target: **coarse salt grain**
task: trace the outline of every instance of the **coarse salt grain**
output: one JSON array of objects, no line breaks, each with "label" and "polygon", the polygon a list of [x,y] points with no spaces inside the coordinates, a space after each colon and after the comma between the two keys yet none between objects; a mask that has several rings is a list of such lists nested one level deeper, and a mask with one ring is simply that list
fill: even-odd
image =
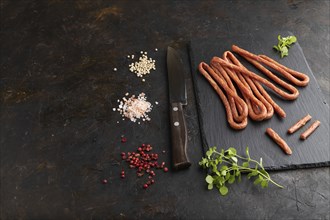
[{"label": "coarse salt grain", "polygon": [[155,60],[154,60],[146,55],[146,52],[141,51],[141,57],[139,57],[138,61],[133,63],[129,64],[129,70],[134,73],[139,77],[143,77],[145,75],[150,74],[151,70],[156,70],[155,64]]},{"label": "coarse salt grain", "polygon": [[133,95],[127,99],[124,97],[120,103],[118,110],[122,116],[124,121],[124,117],[129,118],[132,122],[136,122],[138,119],[142,119],[142,121],[149,121],[151,120],[147,113],[151,112],[153,106],[152,106],[150,102],[148,102],[144,93],[140,93],[137,98],[135,95]]}]

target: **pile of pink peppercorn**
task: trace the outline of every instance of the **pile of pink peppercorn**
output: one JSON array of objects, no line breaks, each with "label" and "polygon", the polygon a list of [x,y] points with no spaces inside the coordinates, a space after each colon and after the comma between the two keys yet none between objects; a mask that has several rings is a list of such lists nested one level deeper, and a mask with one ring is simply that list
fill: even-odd
[{"label": "pile of pink peppercorn", "polygon": [[[122,152],[121,154],[121,158],[126,161],[131,169],[137,169],[136,173],[138,177],[141,177],[145,175],[148,175],[148,180],[143,186],[146,190],[149,186],[155,183],[154,179],[156,175],[155,171],[158,169],[158,170],[162,169],[165,172],[169,171],[167,167],[165,167],[165,162],[158,163],[158,154],[156,153],[151,153],[153,147],[149,144],[142,144],[142,145],[138,147],[136,152],[126,152],[128,153]],[[121,178],[125,178],[125,172],[123,169],[121,172]]]}]

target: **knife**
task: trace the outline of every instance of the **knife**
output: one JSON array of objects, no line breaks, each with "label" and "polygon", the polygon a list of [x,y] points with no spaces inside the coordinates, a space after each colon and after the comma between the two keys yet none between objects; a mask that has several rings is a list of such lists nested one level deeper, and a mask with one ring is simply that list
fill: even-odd
[{"label": "knife", "polygon": [[186,151],[187,147],[187,132],[186,125],[183,113],[183,105],[187,105],[187,101],[186,86],[185,81],[183,64],[181,59],[177,51],[173,47],[168,47],[167,52],[167,65],[169,88],[170,116],[170,122],[172,142],[172,161],[173,167],[175,170],[188,168],[191,164],[188,159]]}]

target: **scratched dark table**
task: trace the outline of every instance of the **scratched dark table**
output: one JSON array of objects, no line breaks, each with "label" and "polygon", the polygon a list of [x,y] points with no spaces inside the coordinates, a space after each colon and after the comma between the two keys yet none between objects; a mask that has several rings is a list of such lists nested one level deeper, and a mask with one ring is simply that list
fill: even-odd
[{"label": "scratched dark table", "polygon": [[[1,179],[1,219],[310,219],[330,219],[329,207],[330,189],[329,168],[303,169],[270,173],[274,180],[285,186],[283,190],[271,185],[266,189],[259,189],[243,177],[242,183],[231,185],[228,197],[221,197],[216,190],[208,191],[204,182],[205,172],[199,168],[198,163],[203,154],[198,126],[198,121],[186,47],[187,42],[193,37],[204,38],[252,32],[256,30],[289,30],[296,35],[314,74],[329,104],[330,99],[329,78],[329,15],[329,1],[286,0],[272,1],[170,1],[35,0],[1,0],[1,76],[0,83],[1,103],[0,107]],[[187,70],[188,104],[184,111],[187,119],[189,145],[188,152],[192,165],[188,170],[177,172],[157,172],[156,184],[146,190],[142,189],[143,181],[120,160],[120,151],[134,151],[141,143],[152,143],[155,152],[166,151],[159,155],[166,163],[170,163],[170,144],[165,56],[167,45],[172,45],[180,50]],[[152,103],[159,101],[150,114],[151,122],[139,124],[121,120],[120,113],[111,111],[126,92],[133,94],[144,92]],[[148,51],[148,55],[156,60],[156,71],[145,77],[146,83],[128,71],[128,54],[138,54],[141,50]],[[128,177],[120,180],[120,172],[124,167]],[[127,143],[120,143],[121,135],[125,135]],[[101,179],[107,179],[109,184],[102,184]]]}]

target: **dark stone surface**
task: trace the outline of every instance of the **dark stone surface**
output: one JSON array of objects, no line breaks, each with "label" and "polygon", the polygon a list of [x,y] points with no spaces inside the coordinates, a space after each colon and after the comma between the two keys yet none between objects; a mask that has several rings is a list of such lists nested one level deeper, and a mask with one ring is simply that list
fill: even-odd
[{"label": "dark stone surface", "polygon": [[[185,1],[145,1],[25,0],[1,0],[1,79],[0,84],[1,104],[0,108],[1,178],[1,219],[228,219],[329,219],[329,168],[310,169],[270,173],[275,180],[286,186],[285,190],[271,186],[265,190],[258,189],[244,178],[242,183],[232,185],[228,197],[222,197],[215,191],[207,191],[204,181],[205,174],[197,165],[202,155],[194,97],[190,75],[187,73],[189,106],[185,109],[188,120],[189,138],[188,153],[193,164],[189,170],[179,172],[159,173],[154,186],[147,190],[142,189],[143,180],[137,179],[133,170],[129,170],[120,161],[119,152],[133,150],[141,143],[151,143],[157,152],[167,151],[160,157],[169,164],[170,158],[168,153],[170,142],[168,120],[167,81],[165,67],[165,52],[168,44],[181,47],[193,37],[206,38],[225,35],[229,33],[243,33],[255,30],[289,30],[297,36],[309,64],[329,104],[329,1]],[[150,115],[153,121],[139,125],[120,120],[122,116],[111,110],[126,92],[133,93],[145,92],[151,102],[158,101]],[[128,71],[127,54],[137,53],[141,50],[148,51],[157,63],[157,70],[148,76],[145,83]],[[121,181],[119,174],[123,166],[127,171],[127,178]],[[119,143],[122,133],[129,139],[127,143]],[[187,52],[182,50],[187,69],[189,65]],[[109,179],[109,184],[104,185],[99,182],[104,178]],[[118,68],[118,72],[113,72],[114,67]]]},{"label": "dark stone surface", "polygon": [[[244,155],[247,146],[255,158],[263,158],[263,165],[266,170],[279,170],[316,167],[325,166],[330,166],[329,145],[329,107],[324,98],[320,88],[305,58],[301,47],[297,41],[290,49],[289,54],[285,59],[281,59],[279,53],[271,47],[278,43],[277,35],[288,36],[293,34],[289,32],[271,31],[266,32],[256,31],[255,32],[237,36],[227,36],[208,40],[208,41],[196,39],[192,40],[189,47],[192,66],[192,77],[195,90],[197,106],[201,130],[203,145],[207,150],[213,146],[224,147],[235,146],[239,155]],[[258,121],[253,121],[250,117],[246,128],[239,131],[232,129],[227,121],[227,115],[222,101],[206,79],[198,70],[198,65],[203,61],[209,64],[211,59],[215,56],[221,57],[225,50],[229,50],[232,44],[238,45],[239,47],[257,54],[264,54],[286,66],[310,76],[308,86],[304,87],[295,86],[299,92],[299,97],[295,100],[291,101],[285,100],[277,95],[274,91],[265,86],[273,100],[285,111],[286,115],[284,119],[274,113],[273,117],[268,120]],[[270,127],[281,136],[292,150],[292,155],[288,156],[282,150],[265,132]],[[303,128],[293,134],[288,134],[287,130],[308,113],[312,116],[312,120]],[[300,140],[299,135],[310,126],[316,119],[324,123],[305,141]],[[250,70],[278,86],[278,88],[283,88],[276,83],[248,62],[238,55],[234,53],[241,63]]]}]

